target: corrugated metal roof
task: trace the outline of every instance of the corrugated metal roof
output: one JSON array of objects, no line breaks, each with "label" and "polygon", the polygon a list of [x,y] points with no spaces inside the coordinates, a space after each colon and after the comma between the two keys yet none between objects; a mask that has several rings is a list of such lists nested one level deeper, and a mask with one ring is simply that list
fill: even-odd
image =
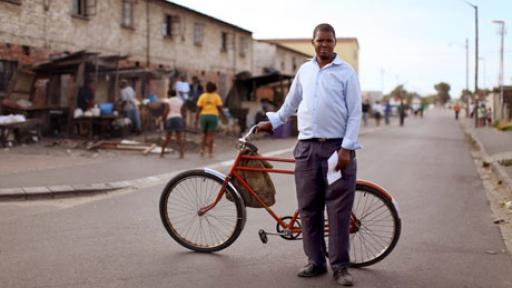
[{"label": "corrugated metal roof", "polygon": [[252,35],[252,32],[250,31],[230,23],[224,21],[209,15],[203,13],[185,6],[183,6],[173,2],[165,0],[153,0],[155,1],[167,4],[168,5],[187,11],[212,20],[231,27],[246,33],[248,33]]}]

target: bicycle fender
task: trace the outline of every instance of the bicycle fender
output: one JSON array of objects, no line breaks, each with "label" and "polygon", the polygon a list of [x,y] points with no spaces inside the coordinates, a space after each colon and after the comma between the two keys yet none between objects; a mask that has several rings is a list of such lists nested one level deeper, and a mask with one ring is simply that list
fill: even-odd
[{"label": "bicycle fender", "polygon": [[[220,180],[223,181],[226,179],[226,175],[225,175],[218,171],[213,169],[208,168],[204,167],[206,168],[203,168],[203,171],[208,174],[211,175]],[[244,199],[243,198],[235,187],[231,182],[228,182],[228,185],[234,192],[239,198],[242,202],[243,203],[243,207],[245,207]]]},{"label": "bicycle fender", "polygon": [[357,179],[356,184],[357,185],[367,186],[377,191],[390,201],[391,201],[397,212],[399,218],[401,218],[400,215],[400,210],[397,202],[392,196],[389,192],[388,192],[381,186],[368,180]]}]

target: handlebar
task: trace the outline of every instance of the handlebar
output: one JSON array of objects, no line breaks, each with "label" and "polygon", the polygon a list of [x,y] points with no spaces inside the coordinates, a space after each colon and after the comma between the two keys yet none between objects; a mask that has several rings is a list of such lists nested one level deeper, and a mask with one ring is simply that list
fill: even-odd
[{"label": "handlebar", "polygon": [[240,142],[246,143],[247,142],[247,138],[248,138],[253,134],[255,134],[257,126],[258,125],[253,125],[245,135],[238,139],[239,143]]}]

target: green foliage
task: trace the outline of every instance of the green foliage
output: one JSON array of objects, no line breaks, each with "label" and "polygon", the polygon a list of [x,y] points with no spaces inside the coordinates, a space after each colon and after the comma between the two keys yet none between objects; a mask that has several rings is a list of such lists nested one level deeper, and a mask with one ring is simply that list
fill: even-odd
[{"label": "green foliage", "polygon": [[439,84],[434,85],[434,88],[437,92],[437,100],[442,104],[444,104],[450,101],[451,96],[450,96],[449,92],[451,88],[449,84],[444,82],[437,83]]}]

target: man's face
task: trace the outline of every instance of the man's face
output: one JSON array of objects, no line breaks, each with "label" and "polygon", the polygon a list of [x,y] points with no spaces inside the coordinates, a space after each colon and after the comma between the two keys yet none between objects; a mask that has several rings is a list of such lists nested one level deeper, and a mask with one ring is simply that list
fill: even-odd
[{"label": "man's face", "polygon": [[313,40],[313,43],[317,57],[318,57],[323,60],[331,60],[333,56],[334,52],[334,48],[336,44],[336,41],[334,36],[332,32],[322,31],[321,32],[320,30],[316,32],[315,37]]}]

